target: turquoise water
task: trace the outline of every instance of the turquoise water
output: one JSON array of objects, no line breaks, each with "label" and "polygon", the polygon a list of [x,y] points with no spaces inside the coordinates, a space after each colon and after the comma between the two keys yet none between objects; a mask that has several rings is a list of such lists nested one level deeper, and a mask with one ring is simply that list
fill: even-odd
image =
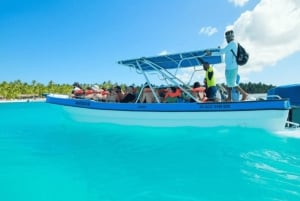
[{"label": "turquoise water", "polygon": [[140,201],[215,201],[224,200],[228,201],[241,200],[250,201],[258,200],[287,201],[300,200],[300,136],[271,133],[255,129],[227,128],[220,127],[207,129],[191,128],[173,128],[130,127],[106,124],[96,124],[73,122],[60,106],[51,105],[46,103],[4,103],[0,104],[0,199],[4,201]]}]

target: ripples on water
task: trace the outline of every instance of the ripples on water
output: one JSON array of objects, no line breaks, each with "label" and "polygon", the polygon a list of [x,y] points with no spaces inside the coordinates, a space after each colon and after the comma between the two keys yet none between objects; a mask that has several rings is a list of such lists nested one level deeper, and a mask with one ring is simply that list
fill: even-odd
[{"label": "ripples on water", "polygon": [[1,200],[12,201],[26,200],[35,201],[52,201],[56,200],[89,201],[157,201],[161,200],[165,201],[240,200],[288,200],[300,200],[300,137],[300,133],[276,134],[254,129],[228,128],[220,127],[207,129],[191,128],[165,128],[133,127],[105,124],[94,124],[73,122],[60,107],[43,103],[11,103],[9,104],[0,104],[1,119],[0,128],[0,192]]}]

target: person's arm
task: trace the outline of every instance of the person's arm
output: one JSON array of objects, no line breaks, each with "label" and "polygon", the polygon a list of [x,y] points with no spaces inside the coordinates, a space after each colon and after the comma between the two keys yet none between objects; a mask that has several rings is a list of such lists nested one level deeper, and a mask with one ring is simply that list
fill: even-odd
[{"label": "person's arm", "polygon": [[163,101],[167,101],[165,100],[170,96],[169,92],[170,94],[169,90],[165,95]]},{"label": "person's arm", "polygon": [[225,47],[220,49],[220,53],[223,54],[227,52],[231,52],[232,49],[236,54],[237,52],[237,46],[235,42],[233,41],[232,41],[225,46]]},{"label": "person's arm", "polygon": [[222,54],[226,53],[227,51],[228,53],[228,49],[230,52],[230,46],[228,43],[224,48],[220,48],[219,52]]}]

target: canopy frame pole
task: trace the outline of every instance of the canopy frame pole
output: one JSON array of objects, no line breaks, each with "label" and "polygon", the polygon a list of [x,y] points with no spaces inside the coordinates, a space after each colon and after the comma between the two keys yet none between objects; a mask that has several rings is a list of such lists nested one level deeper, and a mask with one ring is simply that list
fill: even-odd
[{"label": "canopy frame pole", "polygon": [[[161,74],[172,83],[176,86],[180,88],[186,95],[194,100],[194,101],[199,102],[201,102],[187,90],[185,88],[191,89],[190,86],[187,85],[181,80],[167,70],[159,66],[159,65],[152,62],[148,60],[144,59],[143,63],[147,64],[155,70]],[[186,88],[183,87],[184,85]],[[179,68],[179,67],[180,66],[176,67]],[[181,82],[182,86],[180,84]]]},{"label": "canopy frame pole", "polygon": [[[152,85],[149,78],[148,77],[147,73],[144,72],[146,71],[143,71],[141,67],[139,62],[137,60],[136,63],[138,67],[141,71],[145,78],[150,88],[153,95],[154,95],[155,99],[157,102],[158,103],[160,103],[160,101],[155,91],[155,90]],[[137,100],[139,100],[140,97],[142,93],[144,88],[145,88],[145,84],[144,84],[140,92]]]}]

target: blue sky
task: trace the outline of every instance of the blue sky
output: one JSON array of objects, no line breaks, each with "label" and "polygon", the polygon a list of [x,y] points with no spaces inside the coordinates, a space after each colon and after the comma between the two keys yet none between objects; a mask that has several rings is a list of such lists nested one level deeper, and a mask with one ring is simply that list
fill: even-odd
[{"label": "blue sky", "polygon": [[[139,84],[144,82],[143,78],[127,67],[117,64],[117,61],[167,53],[186,52],[224,46],[224,31],[232,28],[236,34],[236,38],[250,52],[250,61],[246,66],[240,67],[241,82],[259,82],[276,85],[300,83],[300,19],[300,0],[216,0],[212,1],[188,0],[114,0],[106,1],[90,0],[0,0],[0,67],[2,71],[0,75],[0,82],[19,80],[30,83],[34,80],[46,84],[50,81],[57,83],[67,83],[71,84],[76,81],[83,83],[100,83],[107,81],[130,84],[134,83]],[[224,64],[215,65],[218,82],[224,82]],[[196,76],[203,81],[203,73]]]}]

